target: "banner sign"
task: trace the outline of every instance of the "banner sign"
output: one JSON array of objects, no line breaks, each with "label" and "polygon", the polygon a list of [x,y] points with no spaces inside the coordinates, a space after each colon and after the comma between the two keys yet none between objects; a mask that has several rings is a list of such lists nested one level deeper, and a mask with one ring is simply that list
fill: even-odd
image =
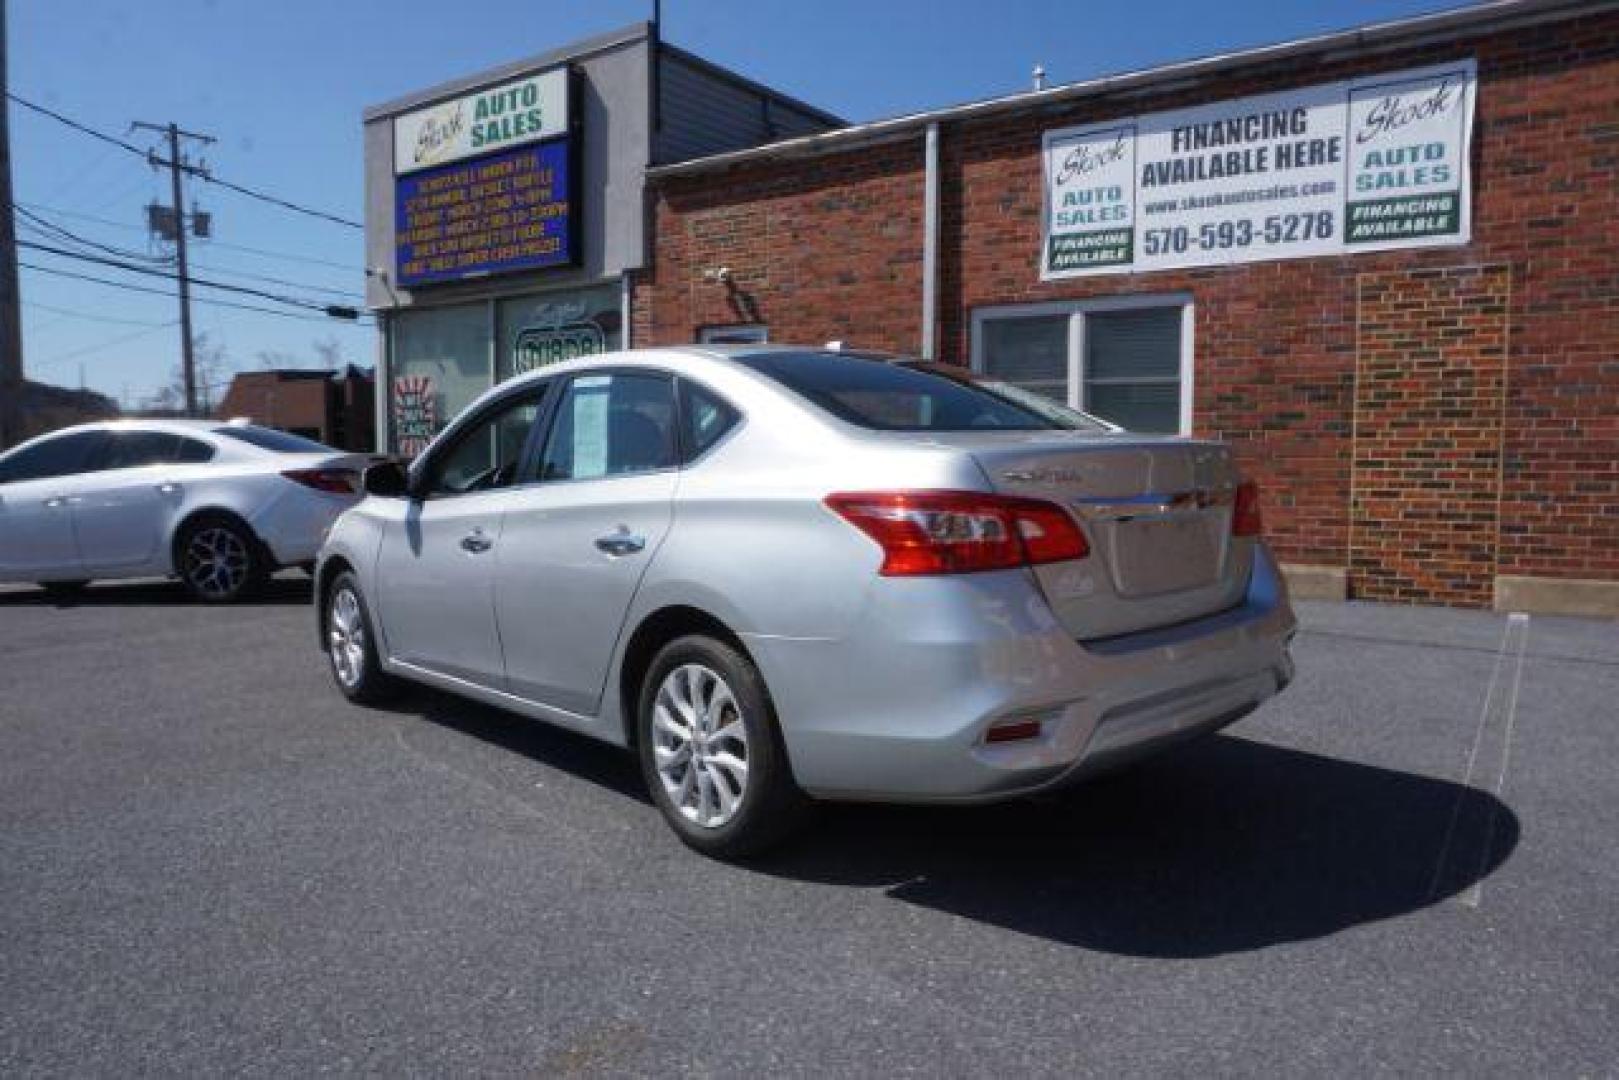
[{"label": "banner sign", "polygon": [[397,376],[393,381],[392,409],[396,442],[399,453],[408,457],[414,457],[425,449],[437,432],[436,392],[433,379],[424,375]]},{"label": "banner sign", "polygon": [[405,287],[500,272],[572,264],[575,260],[573,220],[575,212],[568,138],[495,154],[472,161],[438,167],[396,178],[395,205],[396,280]]},{"label": "banner sign", "polygon": [[1041,279],[1227,264],[1414,247],[1463,244],[1470,240],[1470,149],[1477,65],[1471,60],[1049,132],[1043,137],[1044,207]]},{"label": "banner sign", "polygon": [[398,175],[564,134],[569,127],[569,72],[564,66],[399,116],[393,123],[395,171]]}]

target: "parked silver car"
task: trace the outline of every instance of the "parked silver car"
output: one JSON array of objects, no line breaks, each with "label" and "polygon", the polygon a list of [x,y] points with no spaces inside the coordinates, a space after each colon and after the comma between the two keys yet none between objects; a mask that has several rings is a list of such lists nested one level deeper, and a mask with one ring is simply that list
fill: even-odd
[{"label": "parked silver car", "polygon": [[688,845],[728,858],[761,850],[794,824],[811,799],[982,802],[1047,789],[1237,719],[1290,682],[1293,617],[1280,576],[1261,539],[1257,494],[1219,443],[1123,433],[1070,410],[1036,407],[956,369],[803,348],[743,346],[630,351],[556,365],[498,386],[465,410],[407,470],[391,462],[366,472],[368,498],[334,525],[316,572],[320,638],[342,692],[371,702],[403,676],[636,749],[655,802]]},{"label": "parked silver car", "polygon": [[41,436],[0,455],[0,582],[34,582],[57,594],[76,591],[93,580],[177,576],[194,598],[207,602],[229,602],[248,596],[276,567],[312,564],[327,526],[344,510],[358,502],[360,475],[373,456],[348,454],[300,436],[247,423],[167,419],[129,419],[78,425]]}]

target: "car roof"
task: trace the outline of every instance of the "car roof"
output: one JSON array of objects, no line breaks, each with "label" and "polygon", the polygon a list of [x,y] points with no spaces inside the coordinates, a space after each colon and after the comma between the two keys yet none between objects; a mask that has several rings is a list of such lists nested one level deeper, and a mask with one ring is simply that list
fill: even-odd
[{"label": "car roof", "polygon": [[[507,390],[555,376],[613,366],[634,366],[638,363],[648,363],[678,372],[692,360],[742,361],[757,356],[776,354],[820,354],[870,360],[896,360],[904,357],[869,350],[837,349],[813,345],[781,344],[705,344],[704,343],[641,348],[600,353],[546,365],[500,383],[495,389]],[[739,370],[748,370],[744,364],[734,364]]]},{"label": "car roof", "polygon": [[220,429],[229,425],[223,421],[187,418],[146,417],[121,417],[114,419],[93,421],[59,428],[41,433],[10,449],[75,434],[103,432],[142,431],[201,437],[206,441]]},{"label": "car roof", "polygon": [[208,434],[226,425],[223,421],[188,418],[148,417],[122,417],[112,420],[98,421],[77,425],[63,431],[81,431],[94,430],[117,431],[133,430],[138,431],[156,431],[186,434]]}]

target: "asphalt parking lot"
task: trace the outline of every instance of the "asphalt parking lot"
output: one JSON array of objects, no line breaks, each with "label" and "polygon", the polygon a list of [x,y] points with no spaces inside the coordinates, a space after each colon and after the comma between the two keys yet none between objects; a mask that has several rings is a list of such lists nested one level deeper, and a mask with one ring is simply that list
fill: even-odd
[{"label": "asphalt parking lot", "polygon": [[1607,1074],[1619,1056],[1619,627],[1609,623],[1357,605],[1301,605],[1298,682],[1281,698],[1221,736],[1060,797],[972,811],[835,807],[794,847],[751,869],[717,865],[683,849],[646,800],[627,755],[426,690],[387,712],[352,708],[335,693],[313,639],[306,582],[293,575],[253,606],[203,610],[163,585],[101,585],[66,607],[26,588],[0,594],[0,1074],[392,1072],[802,1074],[1365,1073]]}]

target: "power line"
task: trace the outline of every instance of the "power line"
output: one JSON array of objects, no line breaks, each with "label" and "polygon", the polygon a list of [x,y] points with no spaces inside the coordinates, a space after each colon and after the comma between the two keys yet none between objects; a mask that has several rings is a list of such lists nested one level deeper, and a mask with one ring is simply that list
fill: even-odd
[{"label": "power line", "polygon": [[364,273],[362,267],[312,257],[281,252],[214,240],[210,240],[207,246],[254,254],[266,257],[329,267],[355,273]]},{"label": "power line", "polygon": [[14,210],[34,225],[35,231],[41,231],[49,238],[60,240],[65,239],[111,255],[157,264],[165,264],[174,262],[172,258],[141,253],[109,245],[83,237],[43,217],[17,205]]},{"label": "power line", "polygon": [[354,310],[336,305],[327,305],[315,300],[292,297],[246,286],[230,284],[151,267],[133,265],[117,260],[28,241],[18,241],[18,246],[78,260],[111,267],[129,272],[165,278],[190,284],[253,296],[292,306],[319,311],[333,317],[346,317],[339,312],[351,312]]},{"label": "power line", "polygon": [[303,206],[214,176],[204,171],[193,173],[208,183],[216,185],[257,200],[305,215],[358,230],[365,229],[361,223],[326,212]]},{"label": "power line", "polygon": [[88,313],[71,309],[57,307],[32,301],[23,301],[23,306],[44,311],[61,316],[95,322],[147,327],[168,326],[173,323],[155,323],[145,320],[134,320]]},{"label": "power line", "polygon": [[103,133],[45,107],[26,100],[8,91],[5,95],[9,100],[27,109],[55,120],[83,134],[121,148],[144,159],[148,156],[148,151],[125,141]]},{"label": "power line", "polygon": [[[321,266],[356,273],[362,273],[364,268],[353,264],[346,264],[305,255],[277,251],[229,243],[208,237],[205,247],[238,251],[275,259]],[[131,231],[146,232],[145,227],[78,211],[37,203],[19,201],[16,205],[80,220]]]},{"label": "power line", "polygon": [[92,222],[102,225],[146,233],[146,227],[73,210],[31,202],[19,201],[14,204],[18,207],[27,207],[31,209]]},{"label": "power line", "polygon": [[[72,279],[84,281],[134,292],[165,296],[172,296],[168,290],[148,287],[66,270],[19,261],[19,266],[26,269]],[[332,326],[332,319],[327,316],[272,309],[213,298],[195,298],[193,302],[216,306],[323,323]],[[341,320],[339,324],[352,324],[357,321]]]},{"label": "power line", "polygon": [[[365,228],[361,223],[321,210],[302,205],[253,188],[216,177],[202,167],[179,163],[178,167],[183,171],[204,181],[248,197],[304,215],[359,230]],[[81,133],[119,147],[154,164],[170,164],[157,160],[153,153],[125,141],[103,133],[54,111],[26,100],[8,91],[7,98],[24,107],[51,118]]]},{"label": "power line", "polygon": [[176,325],[177,320],[151,326],[85,347],[69,351],[41,362],[29,365],[34,370],[50,367],[76,358],[119,345],[152,334],[158,330],[169,329]]},{"label": "power line", "polygon": [[110,162],[120,166],[126,161],[118,148],[104,145],[87,146],[90,156],[83,160],[64,164],[55,180],[48,187],[54,198],[64,198],[69,191],[84,184]]},{"label": "power line", "polygon": [[327,287],[265,275],[257,274],[232,268],[194,263],[190,264],[196,268],[243,278],[296,287],[309,291],[324,293],[356,300],[364,302],[364,295],[353,291]]},{"label": "power line", "polygon": [[[361,273],[361,267],[308,256],[237,245],[208,237],[205,250],[217,248],[249,253],[269,258],[321,266],[353,273]],[[146,232],[145,227],[78,211],[31,202],[17,202],[16,207],[21,211],[24,207],[127,231]],[[314,291],[363,299],[363,295],[355,291],[338,289],[263,275],[233,268],[211,265],[202,268],[221,273],[299,287]]]}]

